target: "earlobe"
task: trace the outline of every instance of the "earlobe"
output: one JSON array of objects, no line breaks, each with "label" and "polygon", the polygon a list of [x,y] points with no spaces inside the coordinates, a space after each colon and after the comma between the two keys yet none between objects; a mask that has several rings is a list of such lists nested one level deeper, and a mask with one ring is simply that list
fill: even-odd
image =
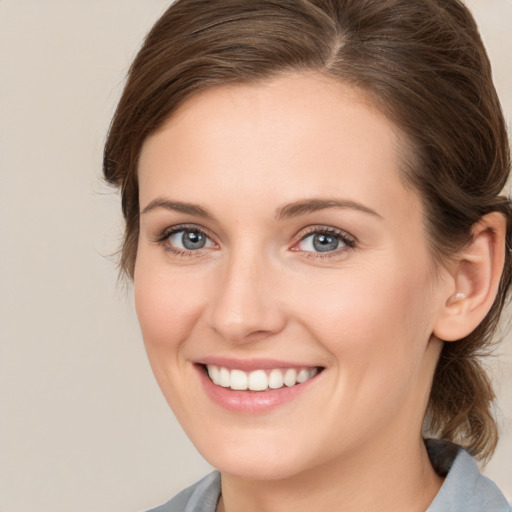
[{"label": "earlobe", "polygon": [[456,262],[451,273],[454,285],[455,291],[447,297],[436,323],[433,334],[438,338],[445,341],[456,341],[470,334],[482,321],[492,306],[497,293],[505,259],[506,220],[500,212],[493,212],[486,215],[474,225],[472,232],[472,240],[455,257]]}]

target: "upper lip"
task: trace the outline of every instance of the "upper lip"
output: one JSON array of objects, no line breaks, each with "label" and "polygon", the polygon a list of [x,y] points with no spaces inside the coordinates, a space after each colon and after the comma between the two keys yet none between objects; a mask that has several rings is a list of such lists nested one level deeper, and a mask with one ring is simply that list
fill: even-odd
[{"label": "upper lip", "polygon": [[265,370],[277,368],[289,368],[310,369],[317,368],[320,366],[313,364],[306,364],[298,362],[293,362],[274,359],[255,358],[249,359],[242,359],[234,358],[209,356],[193,361],[197,364],[208,365],[213,365],[230,369],[237,369],[248,372],[256,370]]}]

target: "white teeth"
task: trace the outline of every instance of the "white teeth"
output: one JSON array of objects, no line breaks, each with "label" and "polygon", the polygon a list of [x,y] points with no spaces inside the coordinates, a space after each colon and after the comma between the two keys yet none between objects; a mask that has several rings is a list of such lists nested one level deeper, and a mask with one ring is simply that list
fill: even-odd
[{"label": "white teeth", "polygon": [[225,387],[230,387],[231,382],[230,375],[230,371],[225,368],[220,368],[219,375],[219,382],[220,386]]},{"label": "white teeth", "polygon": [[298,383],[302,383],[306,381],[310,378],[309,375],[309,371],[305,369],[301,369],[297,375],[297,381]]},{"label": "white teeth", "polygon": [[278,369],[273,369],[270,373],[268,378],[269,382],[269,387],[272,389],[278,389],[284,386],[283,376],[282,372]]},{"label": "white teeth", "polygon": [[213,365],[209,365],[207,368],[209,377],[215,384],[220,385],[219,369],[218,367]]},{"label": "white teeth", "polygon": [[248,388],[252,391],[262,391],[268,389],[268,378],[266,372],[263,370],[257,370],[249,373],[248,383]]},{"label": "white teeth", "polygon": [[289,387],[290,387],[296,384],[297,380],[297,373],[295,369],[291,368],[286,371],[286,372],[284,376],[284,384]]},{"label": "white teeth", "polygon": [[317,368],[308,370],[304,368],[299,369],[289,368],[285,370],[281,370],[277,368],[270,371],[266,370],[256,370],[248,373],[238,369],[230,370],[224,367],[220,367],[213,365],[207,365],[207,371],[210,378],[214,384],[235,390],[264,391],[268,389],[279,389],[285,386],[290,387],[305,382],[315,376],[318,372]]},{"label": "white teeth", "polygon": [[231,388],[235,390],[246,390],[248,387],[248,378],[246,373],[240,370],[232,370],[230,375],[231,379]]}]

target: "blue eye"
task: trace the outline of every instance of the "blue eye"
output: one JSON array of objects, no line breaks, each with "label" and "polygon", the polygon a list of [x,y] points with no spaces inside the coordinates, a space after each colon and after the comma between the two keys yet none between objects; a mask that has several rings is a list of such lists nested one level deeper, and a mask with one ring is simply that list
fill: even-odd
[{"label": "blue eye", "polygon": [[354,242],[341,233],[327,231],[323,231],[316,231],[302,238],[296,246],[298,250],[306,252],[326,253],[336,251],[344,248],[345,247],[354,247]]},{"label": "blue eye", "polygon": [[205,248],[215,247],[215,244],[208,237],[205,233],[195,228],[190,228],[188,229],[184,228],[172,232],[166,236],[166,239],[173,248],[184,251],[196,251]]}]

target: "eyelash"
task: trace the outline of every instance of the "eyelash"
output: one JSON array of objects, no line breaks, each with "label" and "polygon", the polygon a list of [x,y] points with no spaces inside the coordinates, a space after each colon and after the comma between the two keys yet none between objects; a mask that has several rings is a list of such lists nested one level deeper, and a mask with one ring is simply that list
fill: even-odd
[{"label": "eyelash", "polygon": [[178,225],[166,229],[158,235],[155,241],[157,244],[163,246],[165,251],[167,251],[174,255],[182,257],[192,257],[201,255],[203,253],[203,249],[193,250],[185,250],[172,246],[168,241],[171,236],[180,232],[192,231],[204,236],[211,241],[212,237],[203,229],[196,225]]},{"label": "eyelash", "polygon": [[[357,247],[357,240],[346,232],[336,228],[321,226],[312,226],[305,229],[300,235],[299,241],[295,242],[291,250],[295,252],[301,252],[306,258],[323,259],[339,256],[342,253],[346,252]],[[159,245],[164,246],[164,250],[181,257],[192,257],[201,255],[204,249],[190,250],[185,250],[177,248],[168,243],[170,237],[175,234],[184,231],[192,231],[207,237],[211,242],[212,238],[207,231],[196,225],[178,225],[171,228],[167,228],[157,236],[155,242]],[[305,251],[294,248],[310,236],[316,234],[320,234],[330,235],[336,237],[344,246],[335,250],[323,252]]]},{"label": "eyelash", "polygon": [[[338,257],[342,254],[357,247],[357,240],[346,232],[342,230],[333,227],[319,226],[312,226],[305,229],[300,235],[299,241],[295,243],[291,250],[297,252],[301,252],[306,258],[321,259],[326,259],[334,257]],[[312,235],[323,234],[333,236],[339,240],[344,246],[331,251],[322,252],[306,251],[302,251],[299,249],[294,249],[296,246]]]}]

